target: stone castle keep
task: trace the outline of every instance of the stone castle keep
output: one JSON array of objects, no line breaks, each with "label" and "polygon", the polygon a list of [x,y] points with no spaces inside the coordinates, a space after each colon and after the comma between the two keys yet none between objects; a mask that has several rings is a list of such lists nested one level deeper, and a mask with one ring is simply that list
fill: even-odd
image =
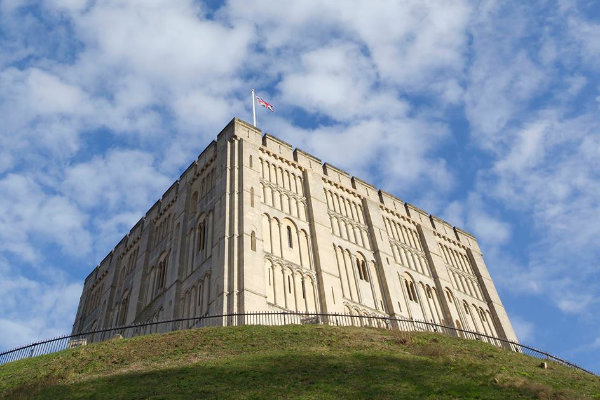
[{"label": "stone castle keep", "polygon": [[260,311],[294,311],[387,316],[429,321],[516,341],[516,336],[489,274],[476,240],[473,236],[409,204],[298,149],[238,119],[233,119],[201,154],[86,279],[73,328],[74,333],[127,324],[206,315]]}]

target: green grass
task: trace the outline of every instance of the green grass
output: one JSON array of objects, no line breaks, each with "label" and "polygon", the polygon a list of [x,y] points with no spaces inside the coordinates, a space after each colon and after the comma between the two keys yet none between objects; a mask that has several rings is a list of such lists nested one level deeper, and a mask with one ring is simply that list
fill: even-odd
[{"label": "green grass", "polygon": [[600,399],[600,378],[552,363],[545,369],[539,368],[540,360],[494,347],[485,343],[426,333],[407,333],[367,328],[341,328],[325,326],[290,326],[274,327],[245,326],[241,327],[207,328],[105,342],[0,366],[0,399],[200,399],[207,398],[230,399],[350,399],[360,398],[393,399]]}]

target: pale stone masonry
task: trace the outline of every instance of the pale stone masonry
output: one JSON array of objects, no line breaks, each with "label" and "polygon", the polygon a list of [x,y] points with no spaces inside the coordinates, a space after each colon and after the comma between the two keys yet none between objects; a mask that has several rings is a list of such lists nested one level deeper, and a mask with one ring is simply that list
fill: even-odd
[{"label": "pale stone masonry", "polygon": [[298,149],[238,119],[233,119],[115,248],[86,279],[72,333],[132,323],[214,314],[277,310],[332,312],[419,319],[454,326],[516,341],[515,334],[489,274],[476,239],[471,235],[420,209]]}]

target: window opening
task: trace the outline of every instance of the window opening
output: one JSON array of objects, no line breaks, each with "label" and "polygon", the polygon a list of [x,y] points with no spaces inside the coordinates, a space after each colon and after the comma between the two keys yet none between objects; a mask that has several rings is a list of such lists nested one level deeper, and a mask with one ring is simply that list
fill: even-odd
[{"label": "window opening", "polygon": [[205,246],[206,226],[205,222],[201,222],[198,229],[198,236],[199,234],[198,245],[199,251],[200,251],[204,250]]},{"label": "window opening", "polygon": [[292,235],[291,227],[289,226],[287,226],[287,232],[288,244],[289,248],[293,248],[293,244]]}]

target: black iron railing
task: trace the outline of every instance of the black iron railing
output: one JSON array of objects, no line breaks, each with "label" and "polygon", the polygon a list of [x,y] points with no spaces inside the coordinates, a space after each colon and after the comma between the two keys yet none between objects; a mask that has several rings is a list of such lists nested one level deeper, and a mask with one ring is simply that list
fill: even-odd
[{"label": "black iron railing", "polygon": [[402,319],[379,316],[365,316],[345,314],[339,314],[280,312],[267,311],[194,317],[142,323],[103,329],[71,335],[66,335],[42,341],[19,347],[0,353],[0,365],[26,358],[34,357],[88,344],[107,340],[119,335],[124,338],[128,338],[153,333],[165,333],[177,330],[215,326],[255,325],[322,324],[337,326],[361,326],[400,330],[404,332],[435,332],[467,339],[484,341],[500,347],[525,354],[546,361],[551,361],[595,375],[594,373],[568,361],[532,347],[497,337],[429,322],[409,319]]}]

